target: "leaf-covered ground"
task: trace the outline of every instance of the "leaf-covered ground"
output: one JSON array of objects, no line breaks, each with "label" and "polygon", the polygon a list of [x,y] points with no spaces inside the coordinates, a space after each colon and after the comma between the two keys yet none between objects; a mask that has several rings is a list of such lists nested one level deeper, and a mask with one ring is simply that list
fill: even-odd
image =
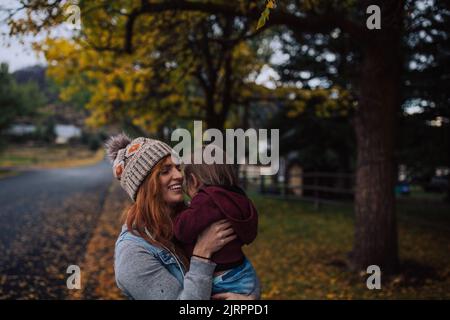
[{"label": "leaf-covered ground", "polygon": [[[23,172],[17,176],[0,179],[0,299],[66,299],[69,291],[66,285],[67,269],[70,265],[80,265],[84,260],[88,244],[91,240],[103,214],[104,205],[112,179],[110,164],[104,161],[92,166],[67,169],[41,170]],[[82,283],[84,275],[82,269]]]},{"label": "leaf-covered ground", "polygon": [[116,181],[110,186],[109,195],[105,201],[102,213],[87,247],[83,263],[80,266],[83,275],[82,286],[81,290],[74,290],[70,292],[69,299],[125,299],[115,282],[113,265],[114,261],[114,248],[116,239],[120,231],[123,211],[131,202],[127,197],[125,193]]}]

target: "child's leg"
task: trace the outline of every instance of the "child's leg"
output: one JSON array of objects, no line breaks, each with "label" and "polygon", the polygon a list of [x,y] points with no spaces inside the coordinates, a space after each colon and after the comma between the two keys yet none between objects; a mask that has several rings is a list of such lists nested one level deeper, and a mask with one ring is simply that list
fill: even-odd
[{"label": "child's leg", "polygon": [[222,274],[214,277],[213,280],[213,284],[212,293],[215,294],[215,293],[230,292],[244,294],[249,294],[253,292],[257,284],[256,273],[253,267],[249,261],[246,258],[242,264],[232,269],[228,270]]}]

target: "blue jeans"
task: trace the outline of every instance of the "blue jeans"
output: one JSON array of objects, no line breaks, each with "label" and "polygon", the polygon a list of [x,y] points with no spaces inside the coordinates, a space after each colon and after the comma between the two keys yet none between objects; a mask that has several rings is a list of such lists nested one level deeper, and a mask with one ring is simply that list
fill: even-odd
[{"label": "blue jeans", "polygon": [[213,283],[212,292],[213,294],[226,292],[230,292],[242,294],[250,294],[255,290],[257,278],[256,273],[253,267],[246,257],[244,262],[240,265],[221,274],[217,276],[213,277]]}]

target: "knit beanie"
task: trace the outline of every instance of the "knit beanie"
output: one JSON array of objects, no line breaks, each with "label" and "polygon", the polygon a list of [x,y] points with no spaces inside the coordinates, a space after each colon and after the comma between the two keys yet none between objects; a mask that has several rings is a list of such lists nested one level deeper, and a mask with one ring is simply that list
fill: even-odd
[{"label": "knit beanie", "polygon": [[171,155],[173,152],[172,148],[165,143],[158,140],[142,137],[131,140],[126,134],[122,133],[118,135],[110,137],[105,146],[107,154],[112,164],[114,176],[119,180],[122,187],[128,194],[134,202],[140,186],[156,164],[167,155]]}]

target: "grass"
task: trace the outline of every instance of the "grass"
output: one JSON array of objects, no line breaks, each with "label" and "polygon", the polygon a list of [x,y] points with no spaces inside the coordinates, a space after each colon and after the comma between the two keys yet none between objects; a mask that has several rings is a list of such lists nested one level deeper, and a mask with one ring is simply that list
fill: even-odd
[{"label": "grass", "polygon": [[[85,147],[76,147],[63,145],[59,146],[33,147],[13,145],[9,147],[0,154],[0,169],[6,174],[7,168],[21,169],[36,168],[59,168],[88,165],[93,164],[103,159],[104,153],[102,149],[96,151],[92,151]],[[3,176],[0,172],[0,177]]]},{"label": "grass", "polygon": [[450,298],[450,232],[449,207],[442,205],[431,206],[427,204],[420,206],[415,203],[404,202],[398,204],[399,228],[399,243],[400,257],[403,267],[401,274],[388,279],[382,277],[382,290],[369,290],[366,286],[367,273],[355,274],[345,268],[346,257],[352,247],[353,237],[353,218],[351,205],[331,206],[322,206],[318,212],[313,205],[293,200],[289,201],[254,196],[253,199],[260,213],[259,233],[256,241],[244,250],[253,263],[262,282],[263,299],[428,299]]}]

